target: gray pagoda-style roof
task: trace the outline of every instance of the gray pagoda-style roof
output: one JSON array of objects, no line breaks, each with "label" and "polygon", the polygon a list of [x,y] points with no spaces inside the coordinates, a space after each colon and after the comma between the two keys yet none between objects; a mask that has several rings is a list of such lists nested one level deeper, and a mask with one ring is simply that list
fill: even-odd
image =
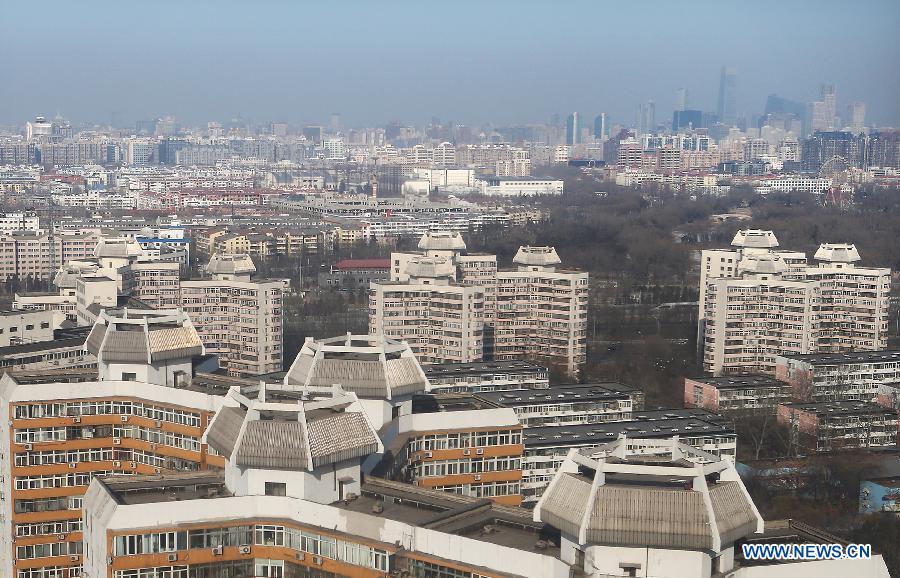
[{"label": "gray pagoda-style roof", "polygon": [[383,451],[380,439],[359,405],[356,395],[337,390],[332,398],[301,402],[296,404],[273,403],[249,399],[230,391],[225,403],[237,402],[238,406],[226,405],[216,414],[205,435],[208,444],[240,468],[287,470],[313,470],[325,466],[371,455]]},{"label": "gray pagoda-style roof", "polygon": [[346,334],[348,335],[321,340],[307,339],[285,377],[284,384],[298,388],[340,386],[346,391],[357,393],[360,398],[387,399],[425,391],[428,386],[428,380],[408,344],[375,336]]},{"label": "gray pagoda-style roof", "polygon": [[120,315],[101,312],[85,343],[86,350],[105,363],[155,363],[168,360],[190,358],[204,353],[204,348],[196,330],[185,313],[180,310],[135,310],[123,309]]},{"label": "gray pagoda-style roof", "polygon": [[764,523],[731,462],[681,443],[675,438],[664,440],[635,440],[621,437],[614,442],[589,451],[593,458],[572,449],[535,508],[534,519],[551,525],[581,544],[697,550],[720,552],[739,539],[761,531]]}]

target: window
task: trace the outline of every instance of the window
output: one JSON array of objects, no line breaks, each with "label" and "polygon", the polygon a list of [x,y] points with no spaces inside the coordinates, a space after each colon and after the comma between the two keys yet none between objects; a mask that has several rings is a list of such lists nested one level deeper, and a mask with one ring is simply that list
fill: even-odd
[{"label": "window", "polygon": [[34,329],[34,325],[32,324],[27,324],[25,329],[29,331]]},{"label": "window", "polygon": [[286,496],[286,483],[270,482],[265,482],[265,495],[270,496]]},{"label": "window", "polygon": [[122,381],[136,381],[136,373],[123,372],[122,375]]},{"label": "window", "polygon": [[9,330],[11,333],[16,332],[17,332],[17,326],[11,326]]}]

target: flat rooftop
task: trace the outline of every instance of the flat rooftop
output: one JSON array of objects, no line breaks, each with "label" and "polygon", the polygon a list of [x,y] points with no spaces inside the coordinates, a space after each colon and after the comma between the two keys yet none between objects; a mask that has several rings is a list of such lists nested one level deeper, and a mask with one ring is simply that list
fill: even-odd
[{"label": "flat rooftop", "polygon": [[414,395],[412,401],[412,411],[414,414],[456,411],[466,411],[486,409],[495,409],[501,406],[491,401],[476,396],[465,394],[425,394],[423,395]]},{"label": "flat rooftop", "polygon": [[32,342],[4,347],[0,347],[0,358],[11,356],[18,356],[24,354],[37,354],[43,352],[52,352],[62,349],[79,348],[83,347],[86,340],[86,336],[61,338],[44,341]]},{"label": "flat rooftop", "polygon": [[839,401],[818,402],[806,403],[784,403],[782,405],[788,408],[823,415],[866,415],[879,414],[895,416],[898,415],[896,410],[873,403],[860,401],[844,400]]},{"label": "flat rooftop", "polygon": [[625,420],[572,425],[533,427],[523,430],[523,436],[525,447],[552,447],[602,444],[616,439],[621,433],[629,437],[645,439],[654,438],[669,438],[675,435],[683,437],[696,436],[734,435],[736,430],[714,414],[703,414],[668,417],[660,412],[642,412],[632,420]]},{"label": "flat rooftop", "polygon": [[430,379],[458,376],[462,377],[488,375],[513,372],[520,373],[530,372],[548,374],[548,368],[522,361],[513,360],[509,361],[475,362],[469,363],[454,363],[434,364],[423,366],[424,373]]},{"label": "flat rooftop", "polygon": [[128,505],[227,497],[231,496],[225,485],[223,472],[199,471],[197,472],[181,472],[177,474],[167,474],[136,476],[108,476],[101,479],[116,502],[122,505]]},{"label": "flat rooftop", "polygon": [[801,361],[815,365],[835,365],[851,363],[868,363],[896,361],[900,362],[900,350],[879,350],[875,351],[864,351],[840,353],[822,353],[799,355],[782,355],[780,356],[793,360]]},{"label": "flat rooftop", "polygon": [[776,380],[772,377],[756,375],[745,375],[743,376],[703,377],[689,378],[692,381],[710,385],[718,389],[738,389],[768,387],[789,388],[790,384]]},{"label": "flat rooftop", "polygon": [[519,407],[552,403],[573,403],[590,401],[616,400],[630,397],[639,390],[630,386],[615,382],[603,382],[601,383],[570,385],[555,385],[546,389],[481,392],[474,395],[478,397],[506,407]]}]

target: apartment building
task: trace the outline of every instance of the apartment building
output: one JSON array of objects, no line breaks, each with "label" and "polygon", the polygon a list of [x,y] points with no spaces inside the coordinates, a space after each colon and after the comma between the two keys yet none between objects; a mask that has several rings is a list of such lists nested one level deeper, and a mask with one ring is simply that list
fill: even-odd
[{"label": "apartment building", "polygon": [[194,322],[208,352],[218,355],[222,366],[232,375],[261,375],[282,370],[283,319],[282,300],[284,285],[281,280],[250,279],[256,268],[249,256],[215,254],[206,267],[207,278],[181,282],[181,307]]},{"label": "apartment building", "polygon": [[371,283],[369,291],[369,332],[373,335],[382,335],[388,338],[407,341],[421,363],[468,362],[481,361],[483,354],[484,318],[484,293],[477,287],[459,285],[454,282],[455,272],[452,261],[444,257],[417,256],[409,260],[406,266],[407,282]]},{"label": "apartment building", "polygon": [[519,505],[521,500],[522,459],[524,448],[522,441],[522,426],[513,411],[465,395],[444,394],[440,395],[418,395],[413,398],[411,413],[398,417],[390,432],[385,435],[387,461],[376,468],[373,473],[431,489],[479,498],[488,498],[503,505]]},{"label": "apartment building", "polygon": [[826,353],[802,355],[780,355],[776,357],[775,377],[790,386],[793,397],[798,400],[819,402],[849,400],[873,402],[879,394],[881,387],[900,383],[900,350],[878,350],[841,353]]},{"label": "apartment building", "polygon": [[779,405],[791,399],[791,386],[783,381],[762,375],[735,375],[731,376],[685,378],[684,387],[684,406],[702,408],[715,413],[732,412],[775,413]]},{"label": "apartment building", "polygon": [[40,231],[40,226],[39,217],[36,213],[14,212],[9,212],[5,213],[0,213],[0,233],[9,234],[15,231],[29,231],[36,232]]},{"label": "apartment building", "polygon": [[72,374],[55,378],[45,375],[6,373],[0,381],[0,435],[9,443],[2,463],[3,522],[0,526],[0,575],[22,578],[38,576],[81,577],[84,527],[82,509],[84,495],[92,479],[112,474],[153,476],[176,471],[203,470],[224,465],[222,458],[209,452],[201,437],[221,398],[191,390],[177,379],[177,367],[191,367],[191,357],[203,350],[195,331],[184,316],[170,310],[125,317],[103,316],[88,338],[87,348],[99,361],[99,378]]},{"label": "apartment building", "polygon": [[99,238],[92,233],[57,233],[52,236],[30,232],[16,232],[0,236],[0,278],[8,279],[15,277],[22,279],[28,277],[39,279],[49,279],[61,266],[72,260],[80,260],[92,258]]},{"label": "apartment building", "polygon": [[541,496],[549,483],[572,449],[591,450],[616,439],[622,434],[634,439],[660,439],[675,436],[683,443],[714,455],[734,461],[737,444],[736,431],[722,418],[705,410],[695,409],[669,409],[663,410],[633,412],[631,418],[627,420],[559,426],[530,427],[523,432],[525,448],[522,485],[523,503],[532,505]]},{"label": "apartment building", "polygon": [[[391,288],[411,284],[409,267],[413,264],[427,262],[441,269],[442,277],[449,286],[476,287],[484,292],[484,338],[477,359],[504,361],[522,359],[558,366],[571,375],[576,375],[585,361],[588,289],[588,273],[557,269],[561,261],[554,248],[521,246],[513,260],[514,270],[499,270],[495,255],[467,254],[465,242],[459,233],[430,231],[421,238],[417,253],[394,252],[391,256]],[[380,324],[371,322],[379,316],[377,302],[370,308],[370,331],[382,330]],[[394,337],[408,339],[412,328],[395,329]],[[417,312],[417,319],[420,323],[425,321],[424,312]]]},{"label": "apartment building", "polygon": [[813,403],[788,403],[780,405],[777,413],[778,423],[790,430],[792,443],[801,451],[810,452],[826,452],[858,448],[896,447],[900,440],[900,418],[896,409],[862,401],[833,401]]},{"label": "apartment building", "polygon": [[704,370],[715,375],[759,373],[774,375],[776,355],[801,355],[815,353],[884,349],[886,344],[888,306],[890,293],[890,269],[860,267],[855,264],[860,258],[855,246],[843,244],[822,244],[815,254],[816,264],[807,266],[799,255],[775,251],[778,242],[770,231],[739,231],[733,243],[738,249],[734,251],[703,251],[700,327]]},{"label": "apartment building", "polygon": [[431,391],[435,393],[472,393],[517,390],[545,389],[549,387],[549,372],[547,368],[518,360],[505,361],[462,363],[432,364],[425,366],[423,370],[431,385]]},{"label": "apartment building", "polygon": [[493,403],[500,407],[512,408],[520,422],[527,428],[555,425],[559,426],[627,420],[632,418],[633,412],[643,410],[644,393],[630,386],[615,382],[557,385],[538,390],[500,391],[476,393],[474,397]]},{"label": "apartment building", "polygon": [[54,335],[54,330],[59,328],[64,316],[58,312],[48,311],[0,310],[0,347],[52,340]]},{"label": "apartment building", "polygon": [[80,329],[54,332],[54,336],[50,340],[0,347],[0,372],[36,372],[62,370],[74,370],[96,367],[96,358],[85,350],[84,346],[87,335]]},{"label": "apartment building", "polygon": [[128,268],[131,278],[132,296],[144,303],[156,309],[166,309],[181,306],[181,293],[180,278],[181,264],[176,261],[160,261],[144,258],[131,263]]},{"label": "apartment building", "polygon": [[568,374],[577,375],[586,359],[586,339],[588,292],[588,273],[582,272],[556,270],[561,261],[553,247],[536,247],[522,246],[512,261],[518,268],[514,271],[499,271],[497,277],[497,304],[493,327],[493,359],[500,360],[522,358],[561,367]]}]

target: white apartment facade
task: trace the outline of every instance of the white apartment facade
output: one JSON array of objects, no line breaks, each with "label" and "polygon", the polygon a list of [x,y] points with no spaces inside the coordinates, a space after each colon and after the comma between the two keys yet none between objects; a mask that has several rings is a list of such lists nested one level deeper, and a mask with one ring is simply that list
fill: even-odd
[{"label": "white apartment facade", "polygon": [[859,253],[852,244],[823,244],[815,254],[816,264],[809,266],[803,253],[776,251],[777,241],[770,231],[747,230],[738,232],[733,243],[737,250],[703,251],[701,258],[700,336],[704,370],[715,375],[754,373],[775,374],[775,356],[834,352],[878,350],[886,347],[888,310],[890,293],[890,269],[858,267]]},{"label": "white apartment facade", "polygon": [[453,263],[445,257],[418,256],[408,261],[406,270],[409,277],[407,282],[371,283],[369,295],[369,332],[373,335],[383,335],[389,338],[407,341],[421,363],[471,362],[482,360],[483,352],[484,312],[484,292],[478,288],[453,284]]},{"label": "white apartment facade", "polygon": [[248,255],[214,255],[206,269],[212,278],[181,282],[181,306],[195,324],[208,353],[218,354],[221,364],[231,375],[259,375],[280,371],[282,367],[283,322],[282,303],[284,284],[282,280],[251,280],[250,273],[256,269]]},{"label": "white apartment facade", "polygon": [[[428,232],[417,245],[421,253],[392,253],[390,275],[392,283],[411,283],[408,266],[423,255],[440,261],[449,286],[475,287],[483,293],[485,333],[482,352],[474,361],[483,358],[501,360],[527,359],[560,366],[571,375],[577,374],[586,357],[586,336],[588,289],[588,273],[559,270],[560,259],[553,247],[520,247],[513,261],[516,270],[499,272],[495,255],[467,254],[465,242],[459,233]],[[389,334],[395,338],[404,338],[402,325]],[[370,319],[379,316],[377,303],[370,305]],[[382,326],[380,321],[370,324],[370,331],[378,331]]]}]

